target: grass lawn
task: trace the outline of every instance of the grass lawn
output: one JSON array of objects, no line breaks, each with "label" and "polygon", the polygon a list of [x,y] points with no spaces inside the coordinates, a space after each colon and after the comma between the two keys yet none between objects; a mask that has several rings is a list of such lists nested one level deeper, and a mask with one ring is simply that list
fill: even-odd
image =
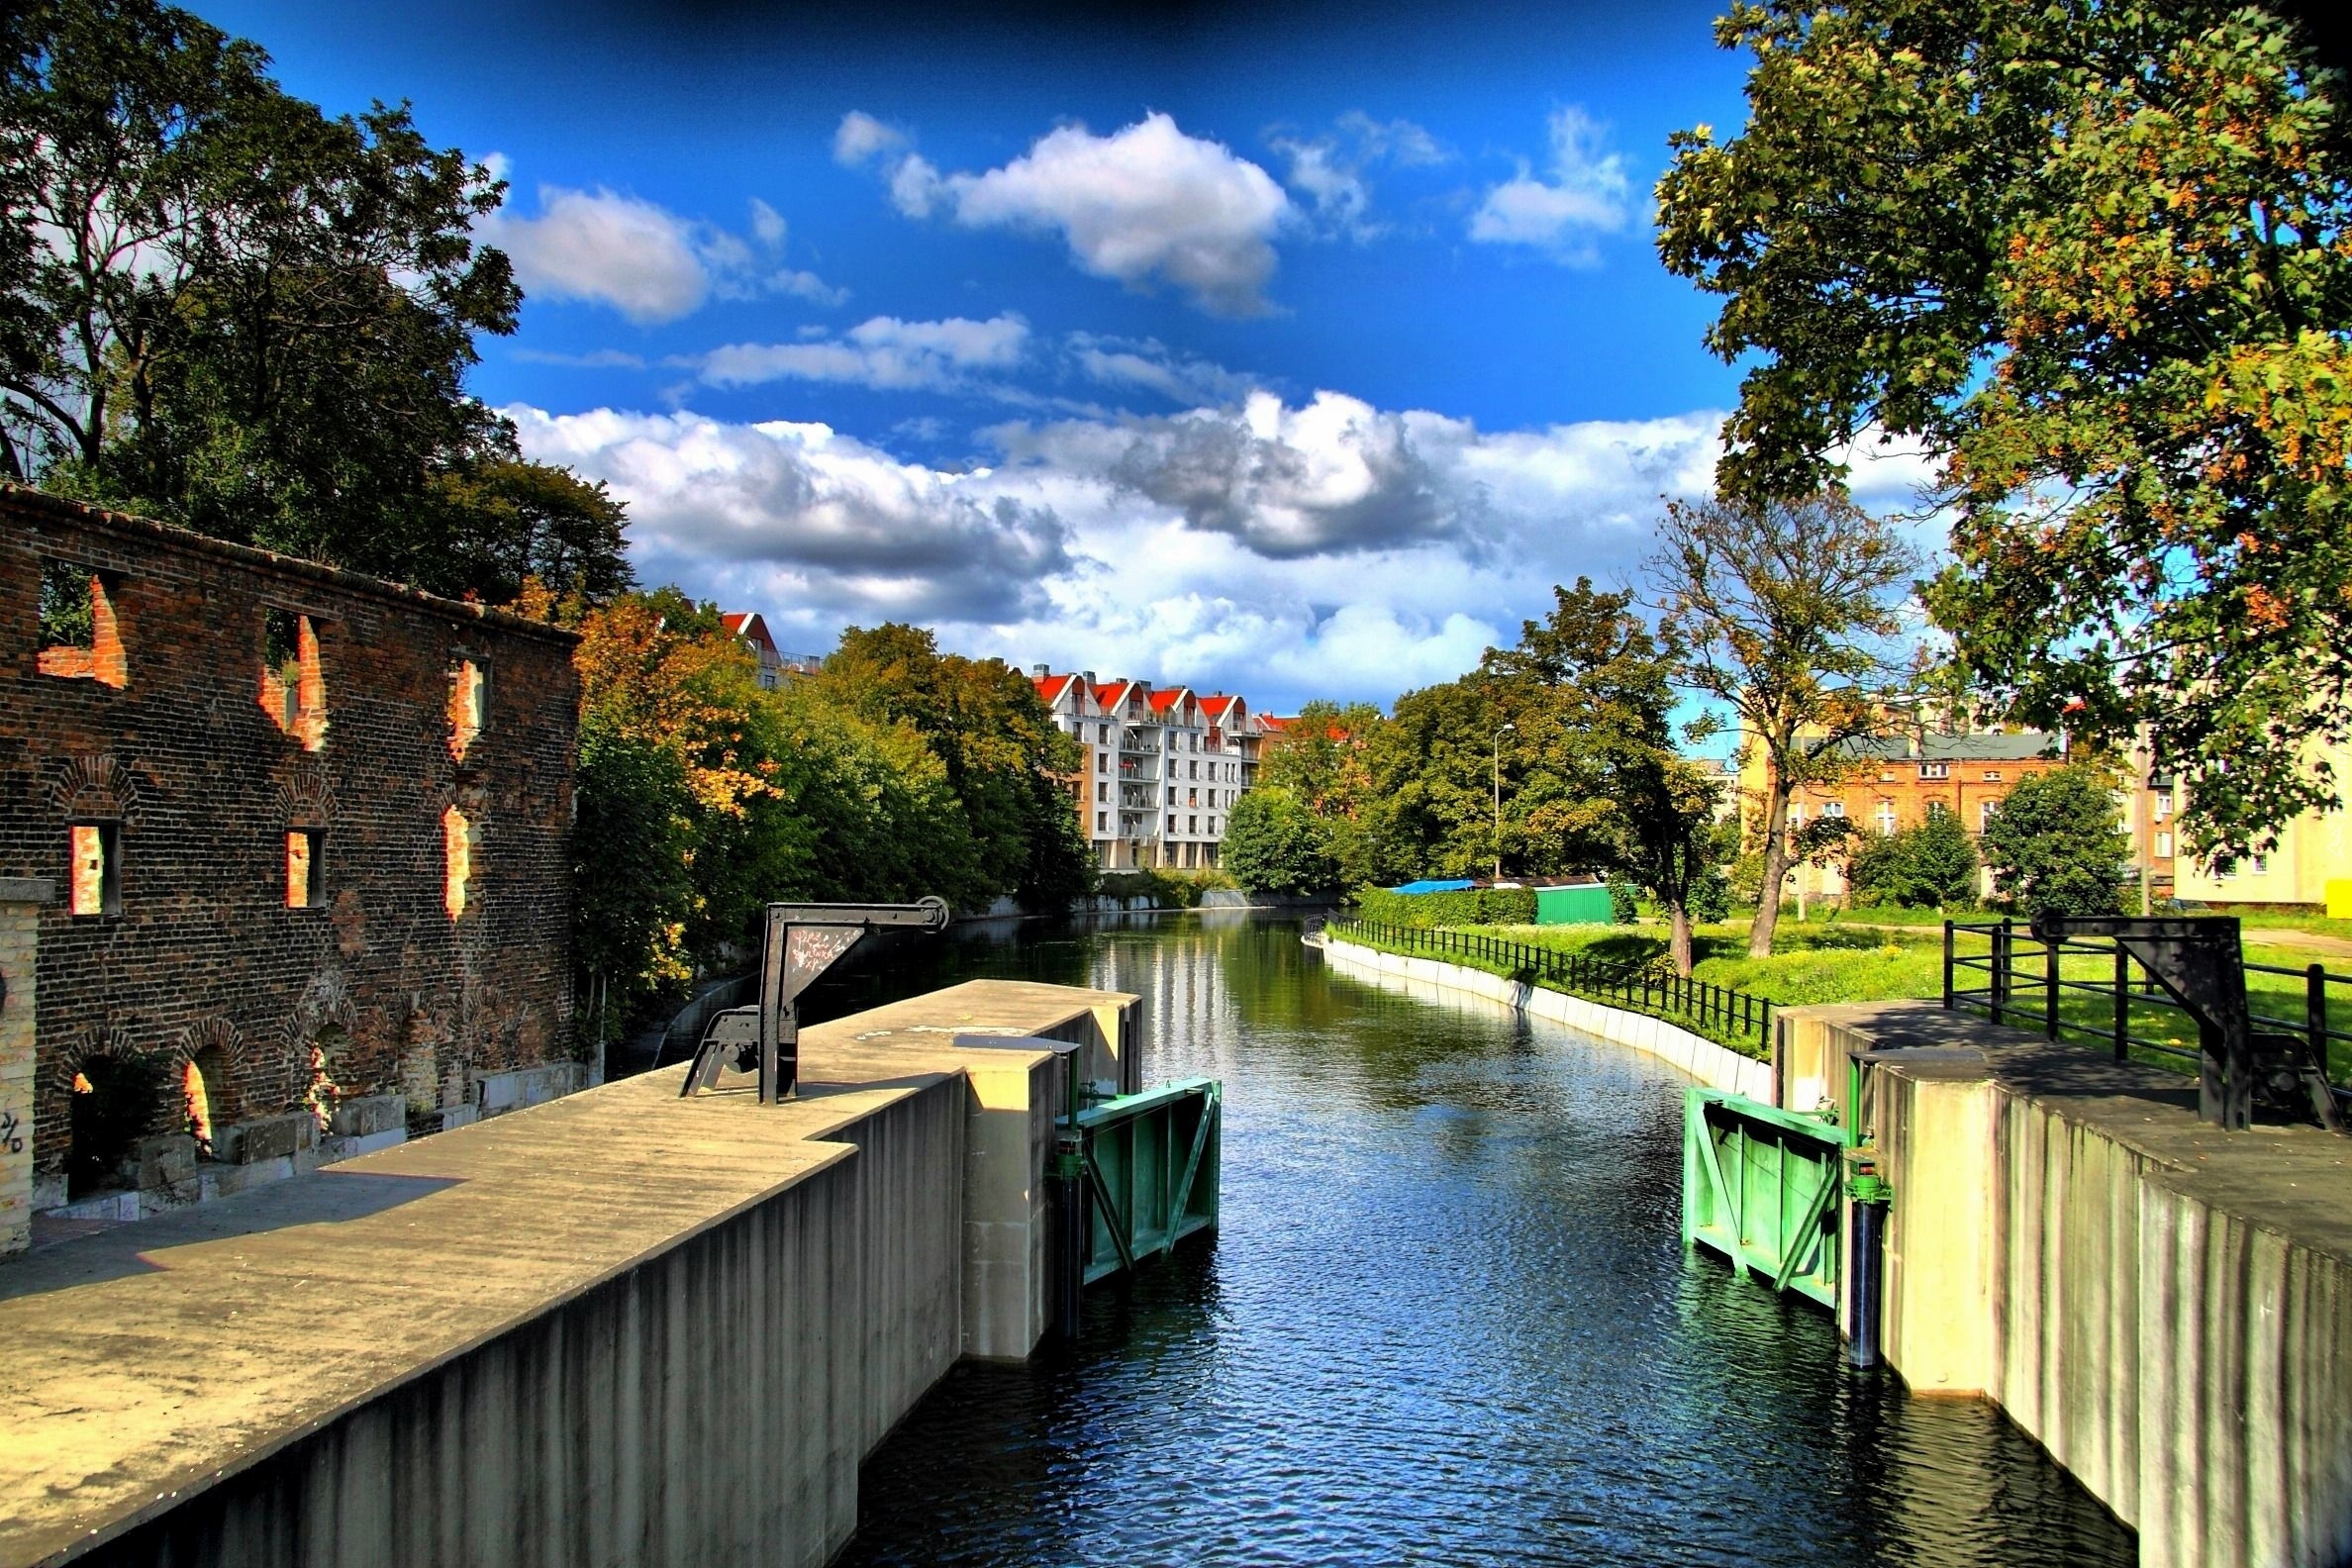
[{"label": "grass lawn", "polygon": [[[1785,918],[1776,933],[1776,951],[1766,959],[1749,958],[1745,922],[1697,928],[1695,977],[1783,1005],[1942,998],[1942,925],[1911,931],[1870,931],[1829,921],[1796,922]],[[1663,958],[1669,945],[1663,925],[1602,926],[1478,928],[1479,932],[1524,944],[1626,964]],[[2245,961],[2295,970],[2291,975],[2247,974],[2252,1012],[2300,1028],[2305,1012],[2303,973],[2314,956],[2307,950],[2247,942]],[[2061,991],[2061,1021],[2098,1032],[2101,1041],[2070,1036],[2087,1049],[2099,1049],[2113,1028],[2112,959],[2105,954],[2067,954],[2061,981],[2102,982],[2104,992]],[[2177,1071],[2194,1071],[2195,1029],[2178,1009],[2136,996],[2129,1003],[2127,1033],[2189,1053],[2189,1058],[2135,1047],[2133,1057]],[[2038,949],[2020,941],[2019,962],[2031,971],[2015,984],[2016,1027],[2039,1030],[2043,1019]],[[2352,983],[2329,984],[2329,1024],[2340,1030],[2352,1027]],[[2330,1074],[2337,1083],[2352,1082],[2352,1041],[2331,1044]],[[1989,938],[1965,931],[1956,938],[1957,956],[1987,957]],[[1961,969],[1960,988],[1981,988],[1987,983],[1983,969]],[[1753,1055],[1756,1042],[1707,1031],[1723,1043]],[[1452,960],[1505,973],[1511,966],[1452,954]],[[2335,963],[2328,972],[2340,976],[2352,971],[2352,964]]]}]

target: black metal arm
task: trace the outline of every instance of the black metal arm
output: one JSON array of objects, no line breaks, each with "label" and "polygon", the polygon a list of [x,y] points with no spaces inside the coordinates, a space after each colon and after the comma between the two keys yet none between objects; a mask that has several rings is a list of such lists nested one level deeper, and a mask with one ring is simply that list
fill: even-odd
[{"label": "black metal arm", "polygon": [[768,904],[762,945],[760,1000],[755,1006],[729,1010],[714,1017],[690,1064],[680,1092],[682,1098],[714,1086],[727,1052],[734,1051],[738,1068],[757,1066],[760,1103],[774,1104],[794,1095],[798,1074],[797,998],[869,931],[907,929],[936,932],[945,929],[951,915],[945,901],[932,896],[912,904]]}]

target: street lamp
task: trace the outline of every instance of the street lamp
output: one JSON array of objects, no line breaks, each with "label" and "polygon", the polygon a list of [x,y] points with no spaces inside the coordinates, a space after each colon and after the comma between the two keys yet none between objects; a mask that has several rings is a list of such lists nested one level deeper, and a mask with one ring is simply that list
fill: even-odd
[{"label": "street lamp", "polygon": [[1494,758],[1493,777],[1494,831],[1494,879],[1499,882],[1502,874],[1501,834],[1500,752],[1500,742],[1504,734],[1516,733],[1516,724],[1507,722],[1495,732],[1493,738]]}]

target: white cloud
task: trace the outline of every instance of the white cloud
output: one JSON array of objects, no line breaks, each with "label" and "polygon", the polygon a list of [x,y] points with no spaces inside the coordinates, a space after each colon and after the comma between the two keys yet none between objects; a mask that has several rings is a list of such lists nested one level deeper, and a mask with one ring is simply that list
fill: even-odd
[{"label": "white cloud", "polygon": [[1590,264],[1595,258],[1594,236],[1621,231],[1629,221],[1629,186],[1621,154],[1605,150],[1606,129],[1575,105],[1556,110],[1548,120],[1551,148],[1548,179],[1538,178],[1523,160],[1515,178],[1490,188],[1471,220],[1469,236],[1475,242],[1526,245],[1570,264]]},{"label": "white cloud", "polygon": [[[634,551],[643,575],[763,612],[788,641],[820,647],[841,625],[904,616],[937,627],[947,645],[977,653],[1235,690],[1282,709],[1315,694],[1378,699],[1469,669],[1481,651],[1547,608],[1550,585],[1588,574],[1606,585],[1624,580],[1651,546],[1660,494],[1701,495],[1710,487],[1718,420],[1714,414],[1491,433],[1430,410],[1385,410],[1327,391],[1295,406],[1261,393],[1236,406],[1152,419],[1104,417],[1008,426],[988,434],[1004,460],[960,470],[908,461],[818,425],[732,425],[693,415],[552,414],[511,408],[527,452],[605,481],[632,508]],[[904,437],[934,444],[946,432],[929,426]]]},{"label": "white cloud", "polygon": [[1266,144],[1288,160],[1287,183],[1309,200],[1317,227],[1324,234],[1344,236],[1361,243],[1380,236],[1384,226],[1371,220],[1372,189],[1365,170],[1382,162],[1408,167],[1436,165],[1451,156],[1424,128],[1404,119],[1378,123],[1365,113],[1351,110],[1337,117],[1335,134],[1308,137],[1281,131],[1269,135]]},{"label": "white cloud", "polygon": [[507,207],[475,222],[475,237],[506,251],[528,296],[598,303],[611,307],[638,325],[662,324],[691,314],[713,298],[742,299],[779,292],[830,305],[846,300],[847,291],[830,287],[813,273],[781,266],[778,260],[786,240],[786,221],[764,201],[753,199],[750,209],[754,240],[676,214],[649,201],[600,188],[594,192],[542,185],[538,215],[526,217]]},{"label": "white cloud", "polygon": [[787,343],[736,343],[711,350],[693,360],[702,380],[716,386],[738,386],[782,379],[841,382],[888,390],[947,390],[965,385],[974,373],[1010,369],[1023,361],[1030,334],[1024,319],[1005,313],[984,322],[958,318],[921,323],[876,316],[836,338],[822,338]]},{"label": "white cloud", "polygon": [[1085,378],[1114,388],[1142,388],[1183,406],[1235,404],[1257,387],[1255,380],[1202,358],[1176,353],[1155,340],[1132,340],[1079,333],[1066,340],[1071,359]]},{"label": "white cloud", "polygon": [[833,157],[843,166],[856,166],[878,155],[898,150],[906,146],[907,139],[903,133],[862,112],[852,111],[844,115],[836,130],[833,142]]},{"label": "white cloud", "polygon": [[1262,294],[1278,263],[1272,240],[1293,210],[1281,186],[1261,168],[1214,141],[1188,136],[1165,114],[1155,113],[1110,136],[1098,137],[1079,125],[1064,126],[1038,139],[1025,155],[986,172],[943,174],[908,147],[905,137],[854,111],[835,133],[835,157],[852,164],[880,161],[894,206],[912,218],[941,212],[965,228],[1003,227],[1059,233],[1080,269],[1138,289],[1165,282],[1182,290],[1204,308],[1223,315],[1256,315],[1267,308]]}]

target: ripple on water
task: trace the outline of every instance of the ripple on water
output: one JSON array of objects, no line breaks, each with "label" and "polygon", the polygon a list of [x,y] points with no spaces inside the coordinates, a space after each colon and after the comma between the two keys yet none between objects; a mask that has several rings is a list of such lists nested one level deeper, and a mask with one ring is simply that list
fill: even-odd
[{"label": "ripple on water", "polygon": [[1130,989],[1148,997],[1151,1078],[1210,1073],[1225,1080],[1223,1227],[1214,1242],[1144,1271],[1129,1289],[1091,1292],[1082,1339],[1023,1367],[957,1367],[862,1468],[860,1528],[842,1564],[1710,1564],[2024,1568],[2134,1563],[2133,1537],[1990,1406],[1910,1400],[1892,1380],[1847,1372],[1827,1316],[1739,1280],[1679,1242],[1680,1078],[1652,1060],[1477,1004],[1428,1004],[1328,974],[1285,923],[1183,922],[914,949],[833,992],[834,1011],[983,973]]}]

